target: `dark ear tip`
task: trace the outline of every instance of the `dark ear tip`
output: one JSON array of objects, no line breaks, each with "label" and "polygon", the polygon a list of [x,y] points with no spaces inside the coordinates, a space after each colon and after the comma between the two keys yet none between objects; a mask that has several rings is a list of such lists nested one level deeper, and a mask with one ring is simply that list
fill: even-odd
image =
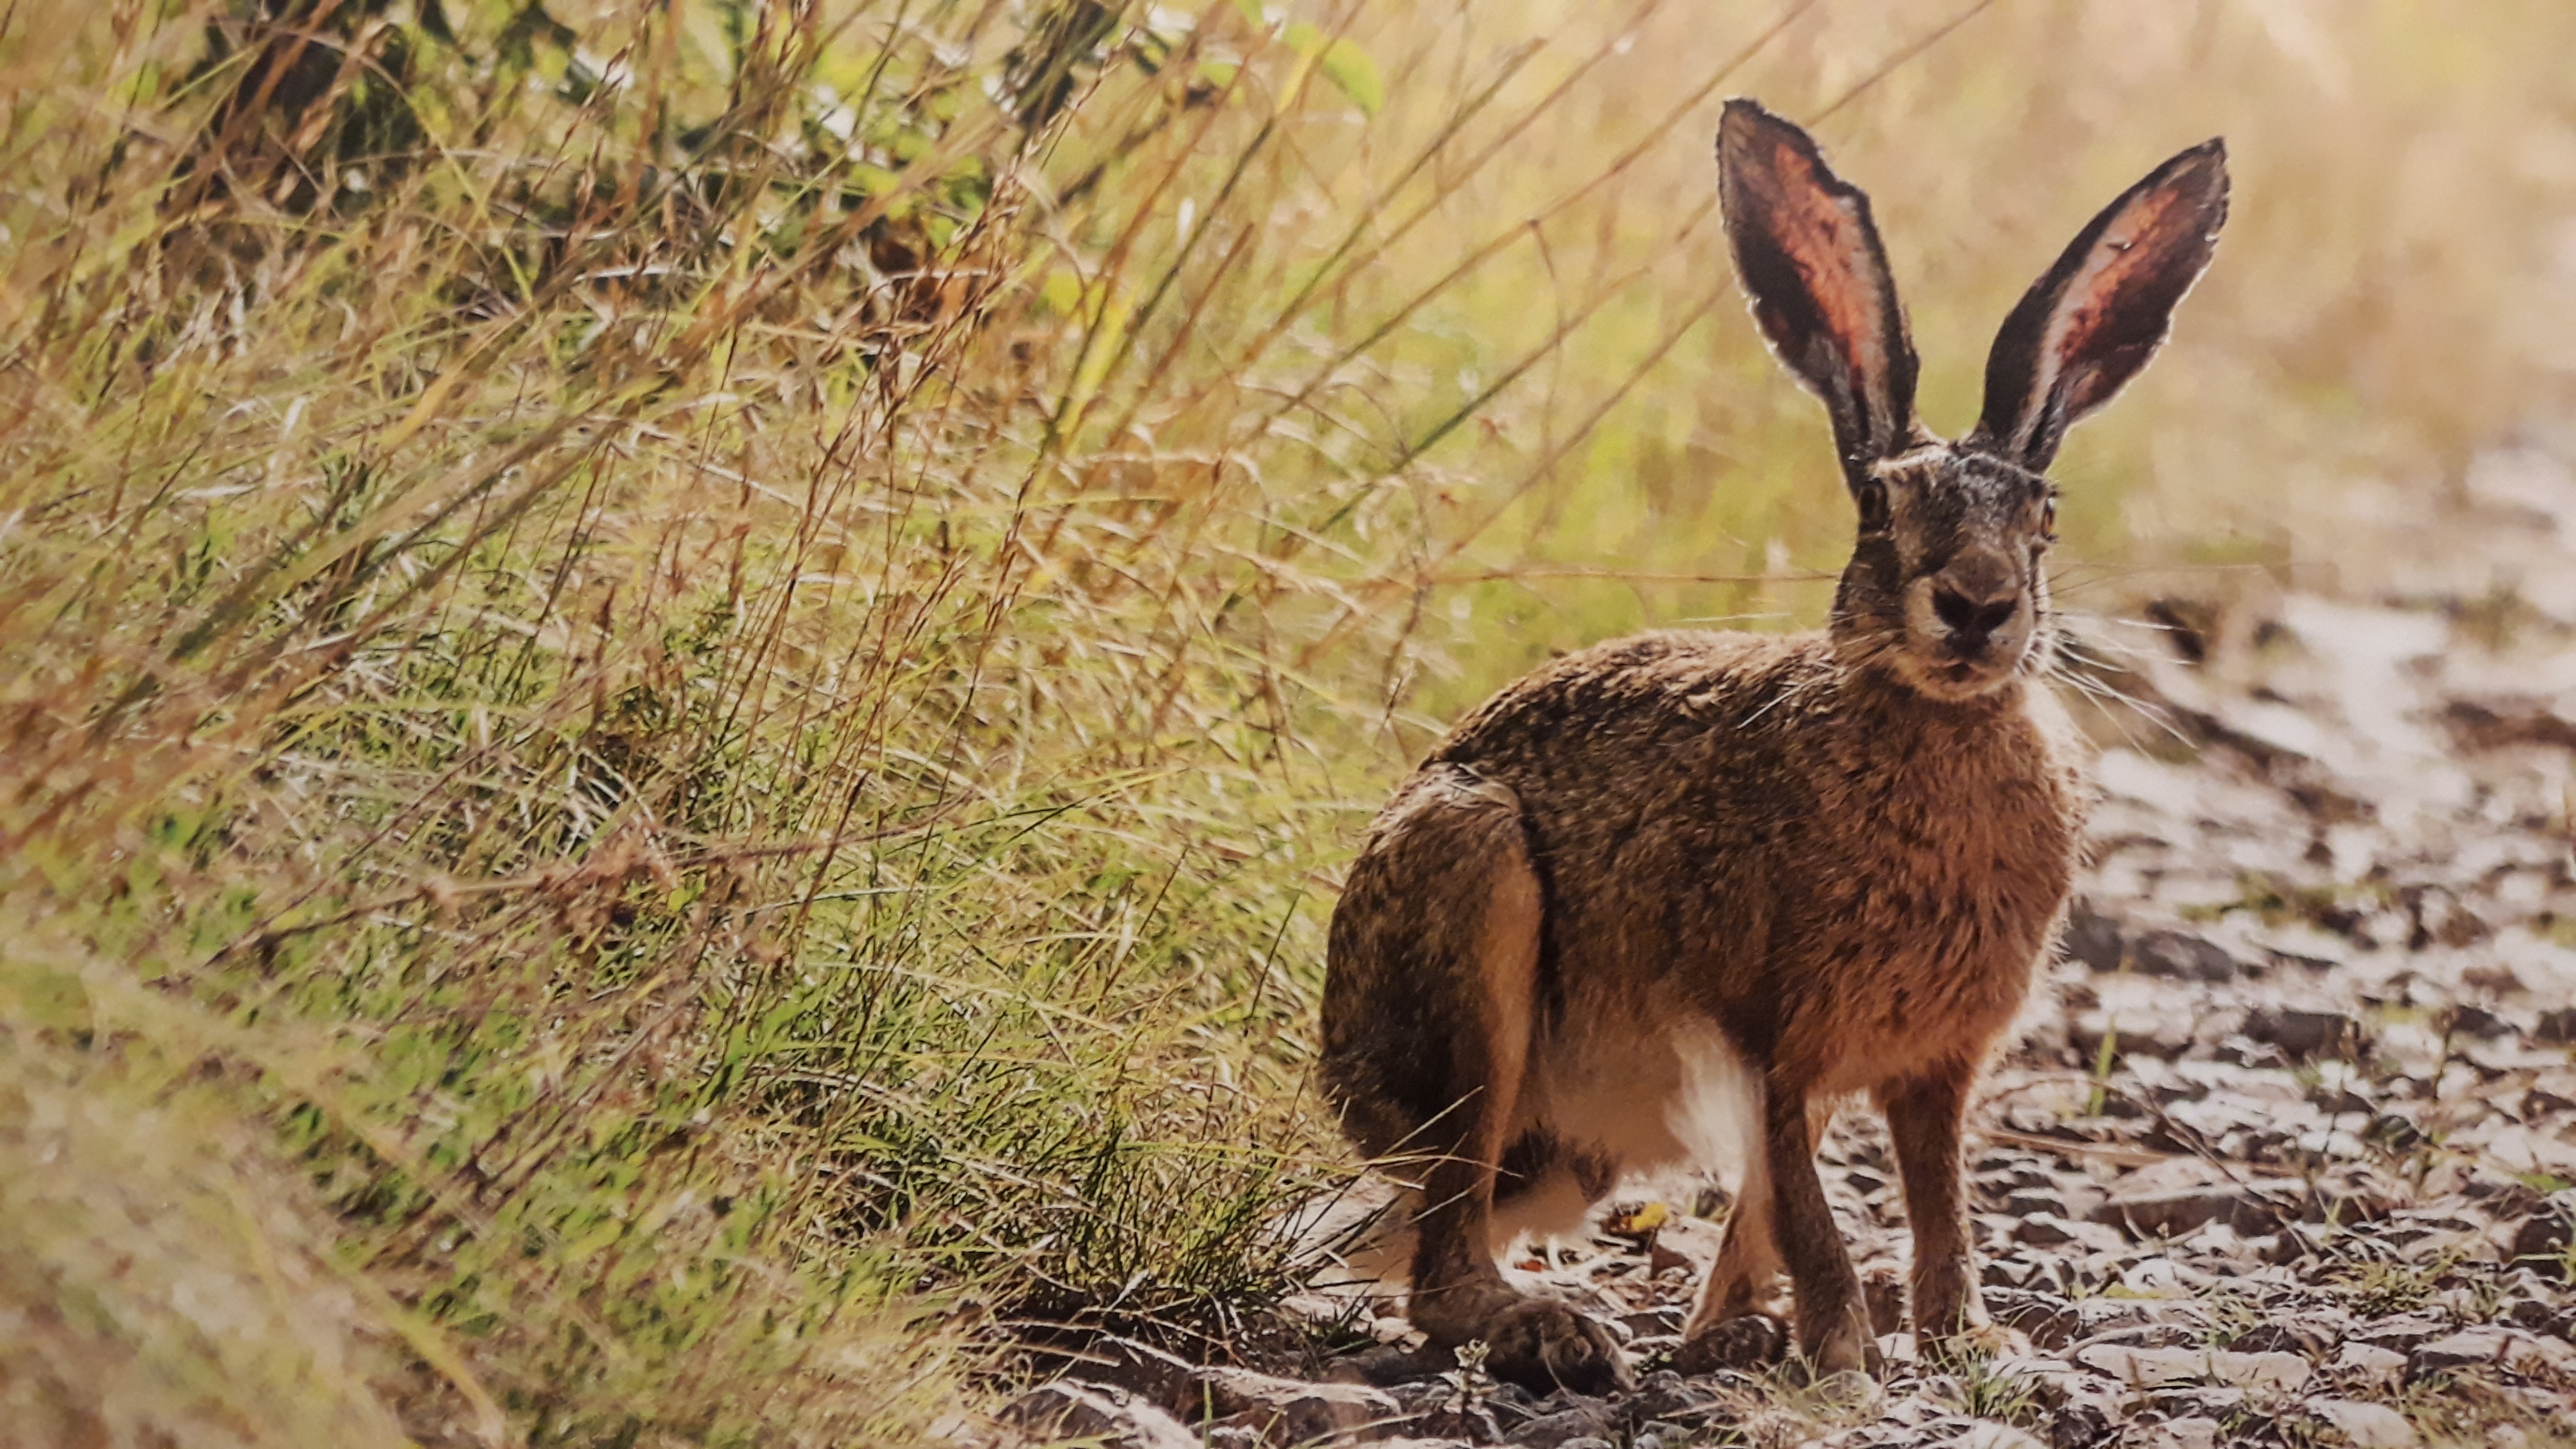
[{"label": "dark ear tip", "polygon": [[2206,178],[2223,194],[2228,184],[2227,149],[2224,136],[2213,138],[2180,152],[2159,168],[2159,174],[2168,179],[2178,179],[2195,174]]},{"label": "dark ear tip", "polygon": [[1812,150],[1814,144],[1801,128],[1749,97],[1731,97],[1724,104],[1718,136],[1718,148],[1721,156],[1739,152],[1765,134],[1791,139],[1795,143]]}]

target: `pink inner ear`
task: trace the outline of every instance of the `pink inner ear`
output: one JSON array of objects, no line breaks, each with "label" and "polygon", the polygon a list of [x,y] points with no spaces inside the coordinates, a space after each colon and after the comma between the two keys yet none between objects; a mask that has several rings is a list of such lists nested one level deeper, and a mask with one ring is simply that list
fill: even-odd
[{"label": "pink inner ear", "polygon": [[[1768,182],[1764,217],[1780,247],[1797,268],[1855,387],[1861,379],[1887,376],[1891,369],[1883,344],[1889,325],[1872,273],[1869,228],[1852,200],[1836,195],[1806,156],[1786,142],[1774,142],[1757,174]],[[1787,343],[1774,332],[1774,342]]]},{"label": "pink inner ear", "polygon": [[[2182,238],[2166,234],[2199,225],[2199,213],[2177,189],[2165,188],[2139,196],[2107,227],[2068,286],[2042,349],[2043,366],[2053,376],[2041,379],[2043,394],[2072,357],[2093,357],[2131,345],[2152,345],[2161,335],[2162,315],[2158,313],[2153,335],[2128,340],[2110,336],[2124,318],[2133,291],[2163,275],[2172,266],[2173,244]],[[2099,405],[2128,378],[2128,367],[2084,366],[2066,395],[2065,416],[2076,417]]]}]

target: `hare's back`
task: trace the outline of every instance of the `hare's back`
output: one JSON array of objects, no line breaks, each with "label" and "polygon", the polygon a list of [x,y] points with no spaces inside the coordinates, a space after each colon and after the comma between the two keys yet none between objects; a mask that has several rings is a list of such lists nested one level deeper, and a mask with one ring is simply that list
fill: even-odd
[{"label": "hare's back", "polygon": [[1667,792],[1668,812],[1676,789],[1694,795],[1747,777],[1776,777],[1787,753],[1805,753],[1821,743],[1836,703],[1836,663],[1822,635],[1674,630],[1616,639],[1557,659],[1503,689],[1459,723],[1430,759],[1464,766],[1510,787],[1540,817],[1559,801],[1602,803],[1605,785],[1617,796],[1640,790]]}]

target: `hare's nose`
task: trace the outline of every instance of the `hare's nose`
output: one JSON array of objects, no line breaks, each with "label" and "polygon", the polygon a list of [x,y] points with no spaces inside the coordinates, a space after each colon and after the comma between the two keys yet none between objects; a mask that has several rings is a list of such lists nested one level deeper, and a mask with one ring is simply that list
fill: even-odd
[{"label": "hare's nose", "polygon": [[1937,617],[1949,628],[1960,646],[1971,650],[1981,647],[1994,632],[2009,623],[2020,607],[2019,588],[1985,597],[1972,597],[1944,582],[1935,585],[1931,604]]}]

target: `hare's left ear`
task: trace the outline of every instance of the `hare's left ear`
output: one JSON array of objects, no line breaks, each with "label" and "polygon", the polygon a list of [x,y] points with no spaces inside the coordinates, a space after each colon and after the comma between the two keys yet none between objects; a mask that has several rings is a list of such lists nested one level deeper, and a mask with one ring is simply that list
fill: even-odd
[{"label": "hare's left ear", "polygon": [[2037,472],[2047,468],[2070,425],[2106,402],[2148,361],[2167,335],[2172,311],[2207,266],[2228,210],[2228,185],[2223,140],[2213,139],[2168,160],[2097,215],[2006,318],[1989,356],[1982,418],[1966,442]]}]

